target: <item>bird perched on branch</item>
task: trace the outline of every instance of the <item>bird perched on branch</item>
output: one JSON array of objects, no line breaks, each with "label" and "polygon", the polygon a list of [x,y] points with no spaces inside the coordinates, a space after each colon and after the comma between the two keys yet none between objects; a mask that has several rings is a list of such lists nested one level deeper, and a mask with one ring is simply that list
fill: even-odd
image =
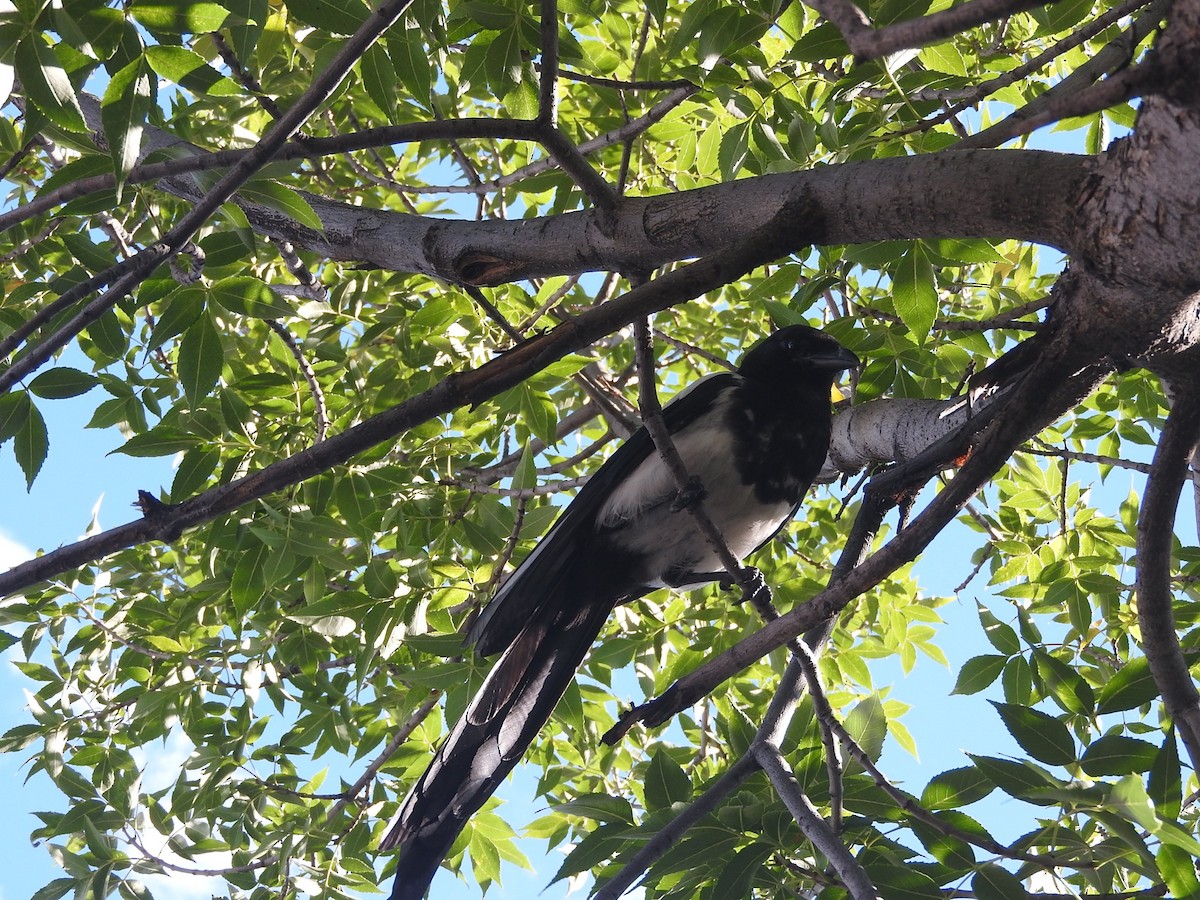
[{"label": "bird perched on branch", "polygon": [[[407,797],[382,843],[382,849],[401,847],[391,900],[420,900],[457,835],[515,765],[553,711],[613,608],[664,586],[682,590],[729,578],[689,514],[680,507],[674,481],[645,429],[638,430],[600,467],[467,631],[467,639],[481,656],[502,655]],[[704,508],[739,561],[767,542],[791,519],[826,458],[830,438],[832,385],[840,372],[858,365],[860,360],[831,337],[804,324],[779,329],[747,352],[736,372],[716,374],[696,382],[664,408],[664,421],[688,473],[699,481]]]}]

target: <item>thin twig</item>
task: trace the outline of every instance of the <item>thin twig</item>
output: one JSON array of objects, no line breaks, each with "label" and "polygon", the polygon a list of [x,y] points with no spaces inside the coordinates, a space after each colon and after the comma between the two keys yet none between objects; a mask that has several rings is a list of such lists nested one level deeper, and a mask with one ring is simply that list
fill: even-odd
[{"label": "thin twig", "polygon": [[283,324],[273,319],[267,319],[266,324],[283,342],[294,358],[307,384],[315,406],[316,431],[315,442],[320,443],[326,439],[328,424],[327,407],[323,391],[312,367],[295,337]]}]

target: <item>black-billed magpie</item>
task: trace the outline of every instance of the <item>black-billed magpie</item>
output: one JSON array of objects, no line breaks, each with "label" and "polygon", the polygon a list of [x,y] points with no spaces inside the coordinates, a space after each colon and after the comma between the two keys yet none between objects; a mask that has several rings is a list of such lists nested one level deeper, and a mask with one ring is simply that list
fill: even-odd
[{"label": "black-billed magpie", "polygon": [[[400,849],[391,900],[420,900],[461,829],[515,765],[553,711],[613,608],[664,586],[682,590],[728,577],[688,512],[680,509],[674,482],[644,427],[632,435],[594,474],[531,553],[503,585],[468,630],[467,639],[481,655],[502,654],[422,776],[412,788],[380,847]],[[739,561],[770,540],[792,517],[827,456],[831,424],[830,391],[839,372],[859,365],[859,359],[830,336],[804,324],[776,331],[747,352],[736,372],[708,376],[679,394],[664,409],[664,421],[689,474],[700,481],[706,510]]]}]

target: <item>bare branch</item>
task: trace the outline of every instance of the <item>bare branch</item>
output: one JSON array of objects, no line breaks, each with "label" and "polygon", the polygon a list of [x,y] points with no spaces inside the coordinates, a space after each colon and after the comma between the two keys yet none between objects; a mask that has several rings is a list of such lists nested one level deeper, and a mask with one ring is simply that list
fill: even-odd
[{"label": "bare branch", "polygon": [[828,859],[854,900],[872,900],[880,896],[865,871],[804,794],[777,746],[769,742],[756,742],[752,748],[755,758],[766,772],[777,792],[810,842]]},{"label": "bare branch", "polygon": [[703,500],[704,486],[693,481],[676,449],[665,423],[655,389],[652,333],[648,319],[635,321],[635,343],[639,376],[639,398],[644,426],[652,439],[660,457],[674,480],[677,492],[677,503],[687,510],[706,541],[732,580],[743,589],[743,599],[750,600],[766,589],[755,571],[743,567],[729,549],[718,527],[705,510]]},{"label": "bare branch", "polygon": [[1200,440],[1200,394],[1193,386],[1176,393],[1171,411],[1163,428],[1139,514],[1137,534],[1137,574],[1138,616],[1144,652],[1168,713],[1174,721],[1195,769],[1200,768],[1200,697],[1181,649],[1175,623],[1170,576],[1175,515],[1190,459]]},{"label": "bare branch", "polygon": [[383,750],[367,767],[359,778],[347,789],[339,800],[328,810],[325,820],[327,825],[334,823],[348,804],[367,788],[380,769],[407,740],[436,707],[443,691],[439,689],[432,689],[426,699],[397,729]]},{"label": "bare branch", "polygon": [[285,326],[275,320],[266,320],[266,324],[285,344],[295,360],[308,386],[315,405],[316,434],[314,439],[318,443],[325,440],[328,427],[327,407],[323,391],[312,367],[295,337]]}]

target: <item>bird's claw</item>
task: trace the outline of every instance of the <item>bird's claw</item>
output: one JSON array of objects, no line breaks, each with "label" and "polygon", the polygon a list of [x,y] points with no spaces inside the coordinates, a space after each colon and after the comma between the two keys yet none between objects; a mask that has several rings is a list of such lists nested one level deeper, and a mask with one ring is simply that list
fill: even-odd
[{"label": "bird's claw", "polygon": [[762,573],[756,567],[747,567],[743,570],[744,576],[743,581],[738,581],[728,574],[717,583],[723,591],[730,591],[738,588],[742,590],[742,596],[738,602],[755,601],[765,592],[767,599],[770,599],[770,592]]},{"label": "bird's claw", "polygon": [[677,492],[670,508],[672,512],[678,512],[692,507],[704,499],[707,493],[700,478],[696,476],[690,476],[687,487]]}]

